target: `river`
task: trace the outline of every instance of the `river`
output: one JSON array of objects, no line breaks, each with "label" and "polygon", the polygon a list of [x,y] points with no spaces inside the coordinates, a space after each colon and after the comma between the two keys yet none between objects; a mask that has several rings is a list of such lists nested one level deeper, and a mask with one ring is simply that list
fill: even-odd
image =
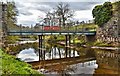
[{"label": "river", "polygon": [[21,59],[23,61],[27,62],[32,65],[32,67],[41,73],[47,75],[45,76],[49,76],[51,74],[64,76],[69,75],[76,75],[76,76],[80,74],[84,75],[85,74],[92,74],[90,75],[99,74],[119,74],[120,72],[119,68],[120,66],[119,62],[120,58],[120,54],[115,51],[117,50],[111,51],[113,50],[105,50],[93,49],[80,47],[73,49],[62,46],[57,45],[59,44],[54,45],[50,44],[46,44],[49,46],[43,46],[44,52],[43,50],[42,55],[39,62],[39,53],[38,49],[35,48],[30,46],[29,48],[29,46],[25,48],[20,50],[16,57]]}]

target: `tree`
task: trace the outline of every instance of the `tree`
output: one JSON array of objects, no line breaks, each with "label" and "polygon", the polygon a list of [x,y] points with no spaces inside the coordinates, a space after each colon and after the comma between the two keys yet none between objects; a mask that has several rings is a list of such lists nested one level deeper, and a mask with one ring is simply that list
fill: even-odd
[{"label": "tree", "polygon": [[6,21],[8,27],[6,28],[12,28],[12,26],[15,30],[17,19],[16,21],[16,17],[18,14],[18,10],[16,9],[15,2],[7,2],[6,6],[7,4],[6,16],[4,17],[6,17],[5,21]]},{"label": "tree", "polygon": [[95,6],[93,10],[92,11],[93,17],[96,19],[93,21],[96,21],[94,22],[100,26],[102,26],[107,22],[108,22],[109,19],[111,19],[113,11],[112,10],[113,7],[112,6],[111,2],[106,2],[102,5],[99,5]]},{"label": "tree", "polygon": [[56,13],[59,18],[59,23],[63,22],[62,23],[62,24],[65,28],[65,22],[67,19],[72,17],[73,15],[73,11],[71,11],[68,4],[64,4],[61,2],[62,3],[58,3],[56,11]]},{"label": "tree", "polygon": [[53,21],[57,18],[55,17],[56,15],[55,11],[51,12],[47,12],[46,14],[46,18],[44,18],[45,23],[44,21],[44,23],[48,25],[53,26],[55,25],[55,21]]}]

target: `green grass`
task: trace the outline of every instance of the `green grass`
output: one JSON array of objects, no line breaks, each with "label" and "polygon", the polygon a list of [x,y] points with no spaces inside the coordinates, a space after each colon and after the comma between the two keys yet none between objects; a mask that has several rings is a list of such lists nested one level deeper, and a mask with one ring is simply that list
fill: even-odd
[{"label": "green grass", "polygon": [[57,37],[56,41],[57,39],[57,41],[61,41],[65,40],[65,36],[61,35],[59,35],[55,37]]},{"label": "green grass", "polygon": [[19,36],[7,36],[6,39],[7,44],[15,43],[15,42],[19,40]]},{"label": "green grass", "polygon": [[95,46],[106,47],[110,47],[111,46],[112,47],[114,45],[110,44],[103,42],[102,42],[97,41],[92,44]]},{"label": "green grass", "polygon": [[73,26],[65,27],[66,28],[62,27],[62,30],[68,30],[72,31],[79,30],[80,31],[81,30],[82,32],[82,28],[83,28],[90,31],[96,31],[96,28],[98,28],[98,25],[91,23],[89,24],[82,24],[84,25],[80,24],[82,25]]},{"label": "green grass", "polygon": [[88,28],[92,29],[93,28],[97,28],[99,26],[92,23],[89,24],[79,25],[78,24],[77,28]]},{"label": "green grass", "polygon": [[[0,49],[0,54],[3,54],[1,55],[0,56],[0,61],[3,61],[1,62],[0,62],[2,65],[2,74],[8,74],[6,75],[13,74],[39,74],[39,72],[36,71],[31,68],[31,65],[28,64],[17,59],[13,56],[9,55],[5,53],[1,50]],[[40,74],[40,75],[41,75],[42,74]]]}]

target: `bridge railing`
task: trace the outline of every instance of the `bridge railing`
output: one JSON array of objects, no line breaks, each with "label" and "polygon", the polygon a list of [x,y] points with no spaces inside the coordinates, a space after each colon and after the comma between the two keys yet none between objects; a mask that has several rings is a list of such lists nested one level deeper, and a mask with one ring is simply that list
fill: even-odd
[{"label": "bridge railing", "polygon": [[67,27],[62,27],[58,30],[44,30],[44,27],[30,28],[16,28],[18,29],[12,28],[8,28],[8,32],[89,32],[96,31],[96,29],[94,28],[78,28],[71,26]]}]

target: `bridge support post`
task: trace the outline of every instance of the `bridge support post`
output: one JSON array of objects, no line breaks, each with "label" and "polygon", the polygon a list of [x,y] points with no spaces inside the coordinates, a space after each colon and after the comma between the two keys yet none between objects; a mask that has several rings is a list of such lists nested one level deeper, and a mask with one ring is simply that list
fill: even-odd
[{"label": "bridge support post", "polygon": [[59,49],[58,47],[59,54],[60,60],[61,58],[60,47]]},{"label": "bridge support post", "polygon": [[[45,60],[45,54],[46,50],[42,50],[43,54],[42,53],[43,57],[43,60]],[[42,35],[44,41],[42,45],[43,45],[44,49],[45,47],[45,35]]]},{"label": "bridge support post", "polygon": [[[69,46],[71,45],[71,35],[69,35]],[[71,57],[71,47],[69,47],[69,52],[69,57]]]},{"label": "bridge support post", "polygon": [[45,59],[45,53],[46,53],[44,49],[44,61]]},{"label": "bridge support post", "polygon": [[43,35],[38,35],[39,39],[39,62],[42,58],[42,39]]},{"label": "bridge support post", "polygon": [[65,43],[66,41],[65,46],[65,51],[66,57],[67,59],[67,55],[68,45],[67,40],[68,42],[68,35],[65,35]]},{"label": "bridge support post", "polygon": [[[75,35],[73,35],[74,39],[73,37],[73,46],[75,46]],[[75,57],[75,47],[73,50],[73,57]]]},{"label": "bridge support post", "polygon": [[[68,54],[70,58],[71,56],[71,51],[70,47],[71,43],[71,35],[65,35],[65,48],[66,46],[65,50],[66,58]],[[69,42],[69,43],[68,44],[68,42]],[[68,49],[68,48],[69,48],[70,49]],[[68,51],[69,50],[69,53]]]},{"label": "bridge support post", "polygon": [[43,61],[43,54],[42,45],[43,47],[42,43],[43,39],[43,35],[41,35],[41,45],[40,43],[41,47],[40,45],[41,52],[40,56],[41,54],[41,58]]},{"label": "bridge support post", "polygon": [[38,35],[39,41],[39,49],[38,47],[39,51],[39,62],[40,60],[40,55],[41,49],[40,51],[40,46],[41,42],[40,44],[41,36],[42,35]]},{"label": "bridge support post", "polygon": [[69,47],[71,44],[71,35],[69,35]]}]

